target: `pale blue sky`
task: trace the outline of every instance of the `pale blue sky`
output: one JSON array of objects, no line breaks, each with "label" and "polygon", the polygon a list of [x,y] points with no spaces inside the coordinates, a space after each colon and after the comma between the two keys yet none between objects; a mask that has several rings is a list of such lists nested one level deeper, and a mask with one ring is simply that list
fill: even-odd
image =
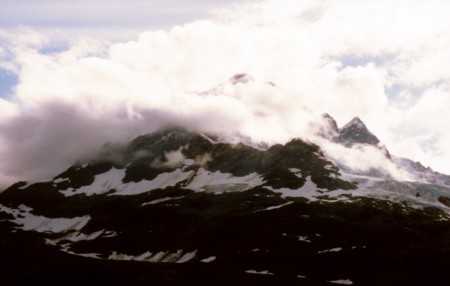
[{"label": "pale blue sky", "polygon": [[4,98],[9,96],[11,94],[12,90],[12,89],[17,82],[17,78],[16,75],[6,70],[0,68],[0,97]]},{"label": "pale blue sky", "polygon": [[84,30],[88,32],[91,30],[117,28],[134,30],[152,28],[165,28],[196,19],[206,17],[211,10],[238,1],[234,0],[133,0],[126,1],[112,0],[98,0],[94,1],[82,0],[73,1],[69,0],[44,0],[40,1],[26,0],[2,0],[0,12],[0,27],[8,29],[23,25],[38,29],[52,29],[56,28]]}]

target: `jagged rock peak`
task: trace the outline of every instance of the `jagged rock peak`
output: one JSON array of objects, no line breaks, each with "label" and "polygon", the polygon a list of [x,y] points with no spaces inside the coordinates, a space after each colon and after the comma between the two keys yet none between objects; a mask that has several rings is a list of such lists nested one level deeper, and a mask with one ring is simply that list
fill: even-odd
[{"label": "jagged rock peak", "polygon": [[348,128],[354,126],[357,128],[362,129],[367,129],[367,128],[363,121],[358,117],[354,117],[350,122],[345,125],[342,129]]},{"label": "jagged rock peak", "polygon": [[344,127],[339,130],[339,134],[337,140],[339,142],[345,144],[343,145],[351,146],[355,144],[361,144],[378,145],[381,141],[371,132],[370,132],[364,123],[359,117],[355,117],[348,123]]},{"label": "jagged rock peak", "polygon": [[238,84],[245,84],[249,82],[254,80],[253,77],[245,73],[238,73],[240,74],[236,74],[229,79],[230,82],[235,85]]}]

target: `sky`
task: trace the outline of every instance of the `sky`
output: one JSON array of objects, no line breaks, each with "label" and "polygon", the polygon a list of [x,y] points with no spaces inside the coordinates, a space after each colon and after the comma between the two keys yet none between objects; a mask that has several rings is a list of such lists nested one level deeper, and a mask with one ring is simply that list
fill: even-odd
[{"label": "sky", "polygon": [[[0,187],[18,180],[50,178],[79,159],[91,155],[106,142],[124,142],[136,136],[167,126],[179,125],[197,131],[227,134],[240,133],[257,141],[283,143],[294,137],[313,138],[319,116],[327,111],[341,127],[358,115],[393,154],[413,159],[444,173],[450,173],[450,132],[446,132],[450,121],[450,70],[447,66],[450,62],[450,2],[443,0],[416,1],[328,0],[264,0],[258,1],[232,0],[98,1],[42,0],[0,0],[0,172]],[[228,81],[234,74],[248,73],[248,84],[232,84]],[[356,161],[373,160],[365,152]]]}]

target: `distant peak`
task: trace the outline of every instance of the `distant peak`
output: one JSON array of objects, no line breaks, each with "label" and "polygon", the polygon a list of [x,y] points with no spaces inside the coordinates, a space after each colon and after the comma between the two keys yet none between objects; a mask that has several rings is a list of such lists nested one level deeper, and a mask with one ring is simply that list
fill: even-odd
[{"label": "distant peak", "polygon": [[326,113],[323,113],[321,116],[324,118],[332,118],[333,120],[333,118],[330,114]]},{"label": "distant peak", "polygon": [[367,128],[363,121],[358,117],[354,117],[350,122],[345,125],[342,129],[347,129],[345,128],[353,127],[353,126],[358,128],[359,129],[367,129]]},{"label": "distant peak", "polygon": [[380,142],[378,138],[372,133],[368,129],[361,119],[358,117],[354,117],[352,120],[339,130],[339,135],[337,140],[347,146],[350,146],[357,143],[361,144],[378,145]]},{"label": "distant peak", "polygon": [[233,76],[229,79],[230,82],[235,85],[238,84],[245,84],[249,82],[255,80],[251,76],[245,73],[240,73]]}]

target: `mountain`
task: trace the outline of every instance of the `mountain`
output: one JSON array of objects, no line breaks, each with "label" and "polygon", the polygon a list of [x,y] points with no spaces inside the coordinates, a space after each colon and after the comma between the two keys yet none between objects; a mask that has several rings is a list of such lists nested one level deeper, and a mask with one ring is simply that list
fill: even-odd
[{"label": "mountain", "polygon": [[415,180],[421,182],[435,184],[437,185],[450,186],[450,176],[437,172],[433,170],[429,167],[425,167],[419,162],[415,162],[409,159],[400,157],[393,157],[392,159],[396,164],[409,172],[409,173],[414,174]]},{"label": "mountain", "polygon": [[390,158],[390,154],[386,147],[381,142],[367,127],[363,121],[358,117],[354,117],[351,121],[341,128],[339,129],[336,122],[333,117],[328,114],[323,114],[322,117],[323,122],[323,126],[320,130],[318,134],[320,136],[338,143],[342,145],[350,148],[356,145],[366,145],[373,146],[381,150],[387,158]]},{"label": "mountain", "polygon": [[336,137],[336,141],[346,146],[351,146],[355,144],[360,144],[379,145],[380,141],[374,134],[370,132],[366,126],[359,117],[355,117],[347,124],[343,128],[339,129],[337,139]]},{"label": "mountain", "polygon": [[[268,146],[253,144],[246,137],[222,138],[216,135],[195,133],[180,129],[170,129],[137,137],[126,145],[106,145],[95,158],[77,163],[49,181],[16,183],[0,194],[0,285],[314,285],[446,285],[450,276],[447,270],[450,260],[450,189],[448,177],[411,161],[393,156],[385,159],[414,176],[425,175],[418,181],[400,181],[384,176],[362,174],[340,166],[326,155],[319,146],[296,138],[287,143]],[[360,144],[381,146],[379,141],[367,128],[361,120],[356,118],[339,130],[332,116],[326,118],[332,127],[330,140],[348,148]]]}]

